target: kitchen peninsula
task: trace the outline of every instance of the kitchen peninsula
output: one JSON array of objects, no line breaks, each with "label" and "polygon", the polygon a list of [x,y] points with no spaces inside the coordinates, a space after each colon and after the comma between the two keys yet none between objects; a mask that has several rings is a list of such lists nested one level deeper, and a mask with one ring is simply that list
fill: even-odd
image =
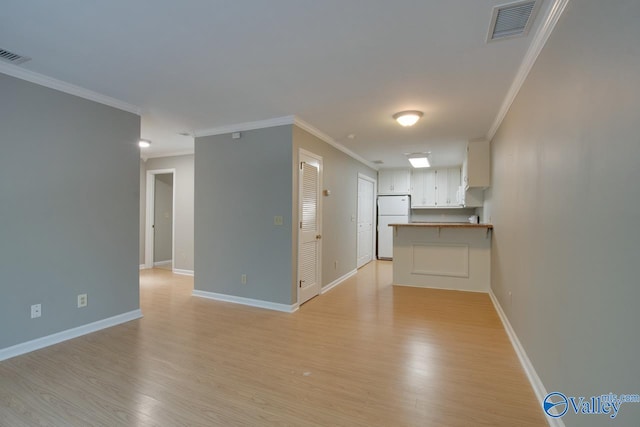
[{"label": "kitchen peninsula", "polygon": [[493,226],[489,224],[455,223],[408,223],[404,224],[390,224],[393,229],[393,284],[399,285],[469,291],[488,292],[490,287],[491,237]]}]

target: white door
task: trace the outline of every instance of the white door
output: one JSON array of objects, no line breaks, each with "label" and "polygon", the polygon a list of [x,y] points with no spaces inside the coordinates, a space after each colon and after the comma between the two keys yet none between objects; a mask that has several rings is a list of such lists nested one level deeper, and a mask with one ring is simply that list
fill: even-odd
[{"label": "white door", "polygon": [[299,164],[299,197],[298,270],[298,302],[301,304],[319,294],[321,286],[320,264],[321,256],[321,200],[320,195],[322,163],[322,159],[300,149]]},{"label": "white door", "polygon": [[357,269],[369,262],[373,259],[374,203],[374,181],[364,176],[359,176],[358,181],[358,203],[357,207],[358,211],[357,236]]}]

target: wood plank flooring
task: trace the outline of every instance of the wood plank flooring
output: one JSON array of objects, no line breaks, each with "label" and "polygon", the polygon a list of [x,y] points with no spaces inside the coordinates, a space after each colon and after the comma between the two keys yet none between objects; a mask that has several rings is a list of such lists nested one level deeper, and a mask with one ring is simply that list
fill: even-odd
[{"label": "wood plank flooring", "polygon": [[391,286],[391,263],[376,261],[362,268],[358,274],[333,290],[306,303],[293,315],[192,297],[193,279],[157,269],[141,271],[141,302],[144,318],[18,357],[0,363],[0,426],[437,426],[547,426],[546,420],[487,295],[481,294]]}]

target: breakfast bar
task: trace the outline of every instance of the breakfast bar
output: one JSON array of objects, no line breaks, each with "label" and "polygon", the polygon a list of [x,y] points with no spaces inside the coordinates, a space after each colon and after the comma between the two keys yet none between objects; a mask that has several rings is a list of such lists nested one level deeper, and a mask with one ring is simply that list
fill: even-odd
[{"label": "breakfast bar", "polygon": [[398,285],[482,292],[488,292],[490,287],[491,249],[491,236],[493,228],[491,224],[414,222],[401,224],[390,224],[393,229],[393,284]]}]

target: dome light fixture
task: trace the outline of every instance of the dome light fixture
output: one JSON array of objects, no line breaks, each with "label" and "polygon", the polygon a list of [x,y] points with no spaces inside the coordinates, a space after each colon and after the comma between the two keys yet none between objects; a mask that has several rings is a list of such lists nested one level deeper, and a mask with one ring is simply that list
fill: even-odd
[{"label": "dome light fixture", "polygon": [[413,126],[424,114],[423,112],[415,110],[410,110],[399,112],[393,115],[393,117],[401,126],[406,127]]},{"label": "dome light fixture", "polygon": [[142,139],[140,139],[138,143],[138,146],[141,148],[147,148],[151,146],[151,141]]}]

